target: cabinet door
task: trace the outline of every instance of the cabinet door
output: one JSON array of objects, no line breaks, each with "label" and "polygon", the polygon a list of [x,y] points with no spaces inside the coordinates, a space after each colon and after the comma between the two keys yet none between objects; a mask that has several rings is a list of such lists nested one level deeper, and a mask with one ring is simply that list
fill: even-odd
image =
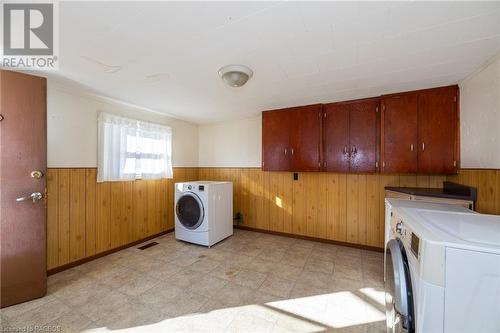
[{"label": "cabinet door", "polygon": [[289,131],[290,117],[290,113],[287,111],[283,111],[267,111],[262,113],[262,169],[265,171],[288,171],[290,167]]},{"label": "cabinet door", "polygon": [[452,173],[456,171],[455,156],[455,151],[457,136],[457,109],[456,105],[457,93],[457,86],[426,90],[418,94],[418,141],[419,145],[418,150],[418,172],[427,173]]},{"label": "cabinet door", "polygon": [[324,106],[323,129],[323,150],[324,154],[323,158],[325,171],[336,172],[349,172],[349,105],[333,103]]},{"label": "cabinet door", "polygon": [[351,153],[350,164],[350,172],[372,173],[377,171],[376,163],[378,160],[377,154],[378,142],[378,113],[379,99],[369,100],[357,102],[350,104],[349,127],[349,137]]},{"label": "cabinet door", "polygon": [[293,116],[291,117],[290,134],[291,171],[320,171],[320,150],[321,128],[321,115],[322,105],[314,105],[299,107],[291,109]]},{"label": "cabinet door", "polygon": [[417,171],[417,96],[414,92],[395,96],[387,96],[382,99],[382,171],[392,173],[413,173]]}]

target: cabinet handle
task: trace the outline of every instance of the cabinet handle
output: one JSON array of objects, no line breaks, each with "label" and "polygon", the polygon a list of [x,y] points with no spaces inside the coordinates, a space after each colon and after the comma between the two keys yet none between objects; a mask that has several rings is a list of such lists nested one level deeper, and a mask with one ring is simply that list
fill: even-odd
[{"label": "cabinet handle", "polygon": [[291,154],[293,157],[294,153],[294,148],[291,148]]},{"label": "cabinet handle", "polygon": [[414,149],[414,145],[412,144],[410,144],[410,149],[413,153]]},{"label": "cabinet handle", "polygon": [[426,143],[422,142],[422,151],[425,151],[425,144]]},{"label": "cabinet handle", "polygon": [[344,151],[343,149],[344,154],[347,154],[348,153],[347,146],[344,146]]},{"label": "cabinet handle", "polygon": [[352,154],[356,154],[357,153],[357,149],[355,145],[351,147],[351,152]]},{"label": "cabinet handle", "polygon": [[284,148],[284,155],[287,155],[287,148]]}]

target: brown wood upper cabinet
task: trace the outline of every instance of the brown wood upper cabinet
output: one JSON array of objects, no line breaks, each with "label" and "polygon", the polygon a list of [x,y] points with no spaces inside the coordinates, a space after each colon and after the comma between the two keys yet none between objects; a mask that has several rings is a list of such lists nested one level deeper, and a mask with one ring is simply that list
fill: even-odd
[{"label": "brown wood upper cabinet", "polygon": [[380,172],[391,173],[439,173],[444,174],[457,172],[459,163],[458,86],[451,86],[400,93],[352,101],[304,106],[263,112],[262,137],[262,168],[266,171],[322,171],[364,173]]},{"label": "brown wood upper cabinet", "polygon": [[320,147],[322,104],[311,105],[263,112],[262,121],[262,169],[265,171],[320,171]]},{"label": "brown wood upper cabinet", "polygon": [[377,172],[378,166],[378,121],[379,99],[367,99],[358,101],[328,104],[324,105],[323,118],[323,171],[348,172]]},{"label": "brown wood upper cabinet", "polygon": [[266,171],[287,171],[290,169],[289,134],[290,112],[286,110],[278,110],[276,111],[271,111],[263,112],[262,117],[262,169]]},{"label": "brown wood upper cabinet", "polygon": [[418,121],[419,119],[418,132],[419,145],[418,154],[418,171],[422,173],[453,173],[457,171],[458,159],[458,86],[451,86],[438,89],[431,89],[423,91],[418,95]]},{"label": "brown wood upper cabinet", "polygon": [[389,173],[453,173],[457,171],[458,159],[458,110],[457,106],[458,86],[445,87],[384,96],[382,100],[382,171]]},{"label": "brown wood upper cabinet", "polygon": [[417,172],[417,126],[418,122],[417,103],[417,93],[407,93],[409,94],[385,96],[381,101],[382,113],[382,131],[381,135],[382,139],[381,149],[382,155],[382,171],[390,173],[413,173]]}]

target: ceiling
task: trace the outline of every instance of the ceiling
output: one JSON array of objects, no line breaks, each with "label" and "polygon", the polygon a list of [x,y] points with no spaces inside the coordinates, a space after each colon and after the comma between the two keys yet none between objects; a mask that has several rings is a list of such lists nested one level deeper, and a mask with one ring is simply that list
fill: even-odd
[{"label": "ceiling", "polygon": [[[373,96],[387,93],[456,83],[478,68],[500,51],[500,2],[475,2],[132,2],[60,2],[60,67],[58,75],[92,88],[103,95],[165,113],[196,123],[205,123],[247,117],[268,109]],[[222,65],[245,64],[254,70],[254,77],[242,88],[230,88],[218,76],[217,71]]]}]

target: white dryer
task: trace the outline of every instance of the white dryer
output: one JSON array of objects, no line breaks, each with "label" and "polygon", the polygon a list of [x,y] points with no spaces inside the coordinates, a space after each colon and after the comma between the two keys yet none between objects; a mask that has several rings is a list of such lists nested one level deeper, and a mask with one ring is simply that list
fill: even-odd
[{"label": "white dryer", "polygon": [[231,182],[213,181],[195,181],[195,182],[175,183],[175,237],[180,240],[209,247],[219,242],[233,234],[233,186]]},{"label": "white dryer", "polygon": [[477,214],[464,208],[443,204],[411,203],[387,198],[386,207],[389,214],[387,220],[385,270],[387,327],[389,332],[496,332],[500,331],[500,245],[500,216]]}]

